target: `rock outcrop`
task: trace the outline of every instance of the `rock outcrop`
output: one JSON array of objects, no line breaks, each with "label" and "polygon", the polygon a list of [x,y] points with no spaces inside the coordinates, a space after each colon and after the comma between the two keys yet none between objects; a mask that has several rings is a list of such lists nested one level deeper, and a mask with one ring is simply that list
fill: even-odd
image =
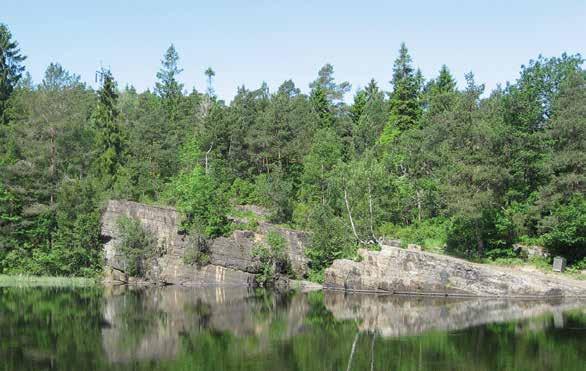
[{"label": "rock outcrop", "polygon": [[[147,205],[134,202],[110,200],[102,215],[102,236],[106,242],[104,246],[106,263],[105,281],[112,283],[142,283],[175,284],[189,286],[221,285],[226,286],[250,286],[254,284],[255,274],[260,272],[260,263],[252,254],[253,249],[257,243],[263,243],[270,230],[281,234],[285,240],[285,250],[295,276],[301,278],[307,273],[308,260],[305,256],[304,250],[308,239],[306,233],[276,226],[266,222],[259,222],[256,231],[235,230],[229,237],[221,237],[206,241],[209,248],[209,263],[201,267],[185,263],[184,258],[190,243],[189,237],[180,232],[181,215],[173,208]],[[126,274],[125,260],[117,247],[119,236],[117,221],[122,215],[138,220],[144,228],[152,233],[157,243],[157,254],[149,263],[145,280],[136,280]]]},{"label": "rock outcrop", "polygon": [[343,259],[334,261],[333,265],[325,271],[324,288],[352,291],[380,292],[402,294],[432,294],[446,296],[484,296],[507,297],[541,297],[586,296],[586,282],[568,279],[557,275],[538,272],[528,272],[500,267],[477,264],[447,256],[413,250],[403,249],[397,246],[383,246],[380,251],[358,250],[362,260],[357,262]]}]

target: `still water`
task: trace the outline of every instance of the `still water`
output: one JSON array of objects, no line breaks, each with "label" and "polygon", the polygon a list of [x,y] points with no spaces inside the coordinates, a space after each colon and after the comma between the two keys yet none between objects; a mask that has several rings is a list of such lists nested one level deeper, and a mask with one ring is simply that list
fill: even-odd
[{"label": "still water", "polygon": [[71,370],[192,370],[586,370],[586,301],[515,301],[479,299],[457,300],[347,294],[336,292],[319,292],[282,295],[267,291],[232,288],[194,289],[167,287],[135,289],[97,289],[0,288],[0,370],[41,370],[48,369]]}]

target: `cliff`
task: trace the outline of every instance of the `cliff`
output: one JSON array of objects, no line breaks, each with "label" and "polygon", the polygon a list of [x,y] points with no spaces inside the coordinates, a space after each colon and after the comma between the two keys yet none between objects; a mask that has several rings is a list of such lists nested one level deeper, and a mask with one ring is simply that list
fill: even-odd
[{"label": "cliff", "polygon": [[[252,251],[255,245],[264,242],[269,231],[279,233],[285,239],[285,250],[295,276],[301,278],[307,273],[307,260],[304,251],[308,239],[306,233],[276,226],[266,222],[260,222],[256,231],[235,230],[229,237],[220,237],[206,241],[209,248],[209,264],[200,267],[184,263],[184,257],[188,249],[189,237],[179,232],[181,216],[174,208],[153,206],[128,201],[110,200],[102,215],[102,236],[106,242],[104,246],[106,267],[105,281],[111,283],[125,283],[132,282],[139,283],[172,284],[191,286],[221,285],[226,286],[253,286],[255,275],[260,272],[260,262],[253,256]],[[145,230],[150,231],[157,243],[157,254],[149,263],[145,280],[138,280],[128,276],[125,270],[125,260],[117,246],[120,237],[116,222],[122,215],[138,220]]]}]

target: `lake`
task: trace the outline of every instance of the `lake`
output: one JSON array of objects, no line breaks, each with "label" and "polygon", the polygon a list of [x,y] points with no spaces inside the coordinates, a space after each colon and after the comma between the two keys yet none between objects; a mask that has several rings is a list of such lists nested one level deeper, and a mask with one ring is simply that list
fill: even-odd
[{"label": "lake", "polygon": [[332,291],[305,293],[278,294],[272,291],[237,288],[192,288],[164,287],[134,288],[117,287],[113,288],[0,288],[0,370],[338,370],[586,370],[586,302],[577,300],[530,301],[483,299],[456,299],[347,294]]}]

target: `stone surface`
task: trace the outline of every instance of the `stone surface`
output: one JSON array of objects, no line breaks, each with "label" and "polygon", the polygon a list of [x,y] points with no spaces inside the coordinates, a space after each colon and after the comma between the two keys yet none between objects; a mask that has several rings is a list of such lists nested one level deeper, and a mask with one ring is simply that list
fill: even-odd
[{"label": "stone surface", "polygon": [[566,259],[558,256],[554,258],[553,265],[553,271],[558,272],[562,272],[565,270],[566,264]]},{"label": "stone surface", "polygon": [[[113,284],[122,284],[131,282],[125,273],[126,267],[124,258],[116,248],[118,241],[117,220],[123,215],[140,221],[141,225],[152,233],[157,242],[156,257],[150,261],[147,273],[147,281],[160,284],[176,284],[188,286],[223,285],[253,285],[255,273],[260,272],[260,264],[253,256],[252,252],[256,244],[264,242],[269,231],[274,231],[282,235],[286,241],[286,251],[295,275],[300,278],[306,275],[308,262],[304,252],[308,237],[306,233],[276,226],[266,222],[261,222],[256,231],[234,231],[231,236],[215,238],[206,242],[209,248],[210,264],[202,267],[186,264],[183,259],[190,244],[189,237],[178,232],[182,216],[172,208],[147,205],[128,201],[110,200],[102,213],[102,235],[105,241],[104,247],[106,264],[104,281]],[[248,207],[247,211],[265,212]]]},{"label": "stone surface", "polygon": [[507,268],[477,264],[460,259],[426,252],[408,250],[390,246],[383,246],[380,252],[362,249],[358,252],[362,259],[358,262],[343,259],[334,261],[333,265],[325,271],[324,288],[352,291],[362,291],[396,293],[447,295],[520,297],[527,296],[548,297],[571,296],[586,296],[586,282],[566,278],[558,275],[535,272],[521,272],[512,268]]},{"label": "stone surface", "polygon": [[544,247],[536,245],[528,245],[516,244],[512,246],[516,252],[522,257],[526,259],[539,258],[546,258],[550,255],[546,252]]}]

